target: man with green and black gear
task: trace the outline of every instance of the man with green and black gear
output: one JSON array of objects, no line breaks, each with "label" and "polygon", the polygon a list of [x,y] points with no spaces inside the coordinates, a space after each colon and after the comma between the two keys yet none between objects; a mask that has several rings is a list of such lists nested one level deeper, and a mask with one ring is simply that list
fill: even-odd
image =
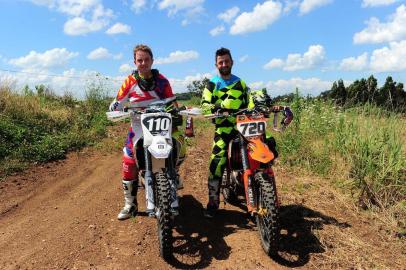
[{"label": "man with green and black gear", "polygon": [[[203,91],[201,105],[203,114],[215,113],[219,110],[226,110],[230,112],[236,111],[248,107],[249,103],[248,88],[243,80],[231,73],[233,62],[230,50],[225,48],[221,48],[216,51],[215,58],[215,65],[219,72],[219,75],[212,78],[208,83]],[[212,152],[210,159],[208,184],[209,194],[209,201],[205,213],[205,217],[212,218],[216,212],[219,206],[219,196],[221,179],[226,165],[228,143],[237,136],[236,123],[236,119],[233,115],[228,117],[215,119],[215,131]]]}]

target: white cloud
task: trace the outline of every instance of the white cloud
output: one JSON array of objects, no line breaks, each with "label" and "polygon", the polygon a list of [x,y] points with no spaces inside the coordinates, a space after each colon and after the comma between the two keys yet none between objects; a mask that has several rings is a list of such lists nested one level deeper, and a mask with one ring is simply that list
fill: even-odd
[{"label": "white cloud", "polygon": [[211,36],[217,36],[225,32],[225,27],[221,25],[222,26],[218,26],[210,30],[209,32]]},{"label": "white cloud", "polygon": [[277,58],[273,58],[275,59],[272,59],[266,64],[264,66],[265,69],[282,68],[285,64],[285,62],[281,59]]},{"label": "white cloud", "polygon": [[301,15],[308,13],[317,8],[331,3],[334,1],[332,0],[303,0],[301,3],[299,8],[300,12]]},{"label": "white cloud", "polygon": [[76,98],[85,99],[85,91],[90,83],[102,84],[104,90],[106,90],[109,95],[113,96],[119,88],[125,77],[121,76],[114,77],[101,75],[96,71],[88,70],[78,71],[72,68],[58,74],[52,73],[47,70],[35,69],[23,69],[21,71],[24,76],[19,75],[19,73],[0,72],[0,82],[11,82],[15,85],[16,89],[21,89],[24,85],[28,85],[32,90],[35,85],[43,84],[50,87],[56,95],[62,95],[67,92],[72,93]]},{"label": "white cloud", "polygon": [[260,81],[256,82],[248,83],[248,85],[250,88],[250,89],[254,90],[258,90],[266,87],[266,85],[263,81]]},{"label": "white cloud", "polygon": [[84,13],[89,11],[95,7],[96,6],[100,5],[100,1],[98,0],[73,0],[65,1],[61,0],[63,1],[55,1],[59,4],[57,10],[63,13],[65,13],[74,16],[80,16]]},{"label": "white cloud", "polygon": [[278,58],[274,58],[264,65],[264,69],[281,68],[286,71],[292,71],[308,69],[314,68],[323,62],[325,58],[325,51],[323,46],[319,45],[311,45],[308,50],[308,51],[303,54],[303,56],[299,54],[288,54],[287,59],[283,60]]},{"label": "white cloud", "polygon": [[68,35],[73,35],[71,36],[80,35],[85,35],[89,33],[90,32],[95,32],[100,30],[106,26],[107,26],[108,22],[109,21],[101,20],[89,21],[83,18],[79,17],[75,17],[75,18],[68,20],[64,25],[64,32]]},{"label": "white cloud", "polygon": [[245,56],[241,56],[239,59],[239,62],[243,63],[244,62],[248,59],[249,56],[247,55],[243,55]]},{"label": "white cloud", "polygon": [[141,12],[146,5],[146,0],[133,0],[132,2],[131,9],[135,11],[137,13]]},{"label": "white cloud", "polygon": [[300,0],[285,0],[285,5],[283,9],[284,14],[285,13],[289,13],[292,9],[297,8],[300,4]]},{"label": "white cloud", "polygon": [[120,23],[116,23],[107,30],[106,33],[110,35],[119,34],[123,33],[126,34],[130,34],[131,32],[131,27],[128,25]]},{"label": "white cloud", "polygon": [[127,73],[132,71],[136,68],[135,67],[130,65],[126,63],[124,64],[122,64],[119,68],[119,72],[123,73]]},{"label": "white cloud", "polygon": [[122,54],[112,55],[107,49],[103,47],[100,47],[90,52],[87,56],[88,59],[92,60],[107,59],[112,58],[117,60],[122,58]]},{"label": "white cloud", "polygon": [[80,16],[89,11],[94,7],[100,4],[100,0],[32,0],[33,3],[39,5],[46,6],[51,9],[55,9],[60,12],[68,15],[75,16]]},{"label": "white cloud", "polygon": [[167,57],[163,58],[159,58],[154,61],[155,64],[166,64],[177,63],[186,62],[195,59],[197,59],[199,56],[198,52],[191,50],[187,51],[177,51],[170,53],[171,54]]},{"label": "white cloud", "polygon": [[192,9],[197,7],[204,3],[205,0],[162,0],[158,5],[159,9],[168,9],[168,14],[171,15],[176,14],[178,11],[188,9]]},{"label": "white cloud", "polygon": [[199,21],[202,15],[204,14],[205,10],[202,5],[197,5],[197,6],[186,10],[184,14],[182,15],[186,18],[182,21],[182,26],[185,26],[193,22],[194,21]]},{"label": "white cloud", "polygon": [[389,48],[385,46],[385,47],[373,51],[371,57],[370,62],[370,66],[373,71],[380,72],[387,72],[406,71],[406,40],[398,42],[392,42],[389,44]]},{"label": "white cloud", "polygon": [[354,71],[361,71],[367,69],[369,64],[368,59],[368,53],[363,53],[363,54],[355,58],[356,57],[352,57],[346,58],[341,61],[340,68],[341,70]]},{"label": "white cloud", "polygon": [[109,24],[110,20],[114,15],[112,10],[104,7],[100,0],[56,0],[52,1],[40,0],[31,0],[34,4],[46,6],[49,8],[67,15],[68,19],[64,25],[64,32],[68,35],[86,35],[87,33],[101,30]]},{"label": "white cloud", "polygon": [[252,12],[244,12],[237,17],[232,25],[230,30],[230,34],[235,35],[242,34],[264,30],[270,25],[274,22],[280,17],[282,10],[282,4],[279,2],[267,1],[262,4],[257,4],[254,8]]},{"label": "white cloud", "polygon": [[374,17],[370,18],[367,22],[367,28],[359,32],[354,35],[353,40],[355,44],[370,43],[379,43],[402,40],[406,38],[406,9],[405,5],[402,5],[397,8],[396,13],[391,15],[387,23],[381,23],[378,19]]},{"label": "white cloud", "polygon": [[201,80],[205,78],[209,78],[213,77],[214,74],[210,73],[198,73],[198,74],[187,76],[186,77],[182,79],[168,78],[169,81],[173,90],[173,92],[178,93],[187,92],[187,85],[188,85],[194,81],[197,80]]},{"label": "white cloud", "polygon": [[235,6],[231,8],[222,13],[218,14],[217,18],[218,17],[221,21],[222,20],[227,23],[230,23],[235,17],[238,13],[241,10],[237,7]]},{"label": "white cloud", "polygon": [[55,67],[60,67],[66,65],[69,61],[71,59],[79,55],[79,52],[71,52],[64,48],[56,48],[40,53],[35,51],[31,51],[28,55],[13,59],[9,60],[9,64],[23,68],[37,69],[38,68],[45,69]]},{"label": "white cloud", "polygon": [[362,7],[369,7],[384,6],[392,4],[397,2],[400,0],[363,0]]},{"label": "white cloud", "polygon": [[292,78],[288,80],[284,80],[270,81],[265,85],[268,90],[268,94],[274,97],[275,96],[281,95],[294,92],[297,87],[301,94],[305,95],[309,94],[315,96],[322,92],[330,89],[332,85],[332,81],[324,81],[319,78],[310,78],[306,79],[300,78]]}]

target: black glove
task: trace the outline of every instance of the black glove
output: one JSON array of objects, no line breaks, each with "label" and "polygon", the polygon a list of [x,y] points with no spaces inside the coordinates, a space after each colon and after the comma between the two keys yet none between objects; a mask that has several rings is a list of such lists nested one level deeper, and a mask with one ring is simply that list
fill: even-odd
[{"label": "black glove", "polygon": [[221,110],[222,108],[221,109],[221,104],[217,103],[215,104],[214,105],[214,106],[211,110],[212,113],[214,114]]}]

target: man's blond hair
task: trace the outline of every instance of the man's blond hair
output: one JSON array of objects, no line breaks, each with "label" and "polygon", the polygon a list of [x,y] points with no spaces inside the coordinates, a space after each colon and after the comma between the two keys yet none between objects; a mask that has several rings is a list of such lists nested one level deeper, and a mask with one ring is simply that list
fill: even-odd
[{"label": "man's blond hair", "polygon": [[135,61],[136,59],[136,52],[139,51],[147,52],[151,57],[152,60],[153,58],[153,54],[151,48],[148,46],[143,44],[139,44],[135,46],[133,50],[134,58]]}]

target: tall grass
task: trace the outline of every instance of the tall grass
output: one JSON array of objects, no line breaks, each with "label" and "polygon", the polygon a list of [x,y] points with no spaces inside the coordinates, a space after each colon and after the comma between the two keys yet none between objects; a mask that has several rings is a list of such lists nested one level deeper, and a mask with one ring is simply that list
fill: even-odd
[{"label": "tall grass", "polygon": [[105,135],[108,122],[104,114],[108,103],[104,94],[97,95],[103,89],[89,88],[91,95],[87,96],[86,100],[78,101],[68,94],[61,97],[57,96],[50,91],[39,91],[35,93],[26,89],[23,93],[19,94],[6,85],[0,85],[0,177],[12,172],[23,169],[30,163],[43,162],[64,158],[67,151],[78,149],[87,145],[92,145]]},{"label": "tall grass", "polygon": [[[404,137],[406,130],[406,120],[400,115],[387,112],[379,108],[369,105],[344,111],[335,107],[330,103],[323,102],[316,99],[304,99],[297,94],[291,106],[295,116],[293,123],[282,136],[278,136],[279,147],[282,153],[281,158],[282,163],[304,169],[323,176],[332,175],[341,179],[343,183],[359,196],[360,201],[367,206],[376,205],[383,208],[400,203],[406,199],[406,155],[403,147],[406,141]],[[337,172],[336,169],[345,170]]]}]

